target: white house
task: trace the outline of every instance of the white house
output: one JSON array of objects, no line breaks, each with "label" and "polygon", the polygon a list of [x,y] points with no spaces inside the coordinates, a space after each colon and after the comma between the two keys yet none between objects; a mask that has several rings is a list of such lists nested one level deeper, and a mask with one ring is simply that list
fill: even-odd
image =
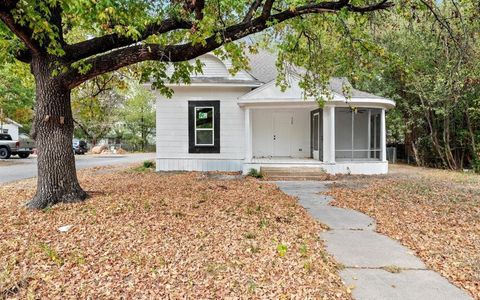
[{"label": "white house", "polygon": [[6,118],[2,121],[0,121],[0,133],[9,134],[12,138],[14,140],[18,140],[19,138],[19,130],[22,126],[22,125],[8,118]]},{"label": "white house", "polygon": [[283,92],[275,85],[277,73],[275,65],[275,57],[265,52],[250,56],[251,70],[231,75],[228,70],[230,64],[210,54],[200,57],[204,65],[203,73],[192,77],[192,84],[171,86],[175,92],[172,100],[158,95],[157,104],[157,150],[156,161],[157,171],[185,170],[206,171],[242,171],[246,173],[252,168],[259,170],[263,167],[312,167],[321,168],[329,173],[376,174],[387,173],[385,118],[385,111],[394,107],[395,103],[391,100],[353,89],[348,97],[343,96],[342,87],[349,82],[341,78],[333,78],[330,82],[331,98],[321,109],[315,99],[305,98],[302,89],[298,86],[299,78],[293,73],[290,77],[290,88]]}]

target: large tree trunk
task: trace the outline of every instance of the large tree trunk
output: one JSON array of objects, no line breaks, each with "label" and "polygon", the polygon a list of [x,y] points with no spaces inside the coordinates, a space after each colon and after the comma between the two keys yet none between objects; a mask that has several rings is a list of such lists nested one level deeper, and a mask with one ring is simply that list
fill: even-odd
[{"label": "large tree trunk", "polygon": [[73,131],[74,127],[70,99],[70,90],[64,86],[58,78],[53,77],[50,66],[55,64],[44,57],[43,59],[35,59],[32,63],[32,71],[36,80],[36,112],[33,127],[33,134],[38,152],[38,169],[37,192],[33,199],[26,205],[30,208],[39,209],[51,206],[60,202],[77,202],[86,199],[87,195],[80,186],[76,175],[75,160],[72,145]]}]

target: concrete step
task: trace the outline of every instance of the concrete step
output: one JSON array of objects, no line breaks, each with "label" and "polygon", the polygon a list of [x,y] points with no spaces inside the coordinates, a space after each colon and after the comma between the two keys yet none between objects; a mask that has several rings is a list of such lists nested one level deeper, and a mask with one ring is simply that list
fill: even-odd
[{"label": "concrete step", "polygon": [[324,180],[326,175],[324,169],[317,167],[261,167],[261,172],[265,178],[273,180]]},{"label": "concrete step", "polygon": [[269,180],[276,180],[281,181],[285,180],[300,181],[305,181],[310,180],[314,181],[316,180],[321,181],[325,180],[325,175],[321,176],[278,176],[264,175],[264,179],[265,178]]},{"label": "concrete step", "polygon": [[290,173],[299,172],[313,172],[324,173],[323,169],[319,167],[261,167],[261,171],[266,172],[292,172]]},{"label": "concrete step", "polygon": [[323,175],[326,173],[324,172],[309,172],[301,171],[297,172],[281,171],[263,171],[262,169],[262,173],[263,175],[276,176],[318,176]]}]

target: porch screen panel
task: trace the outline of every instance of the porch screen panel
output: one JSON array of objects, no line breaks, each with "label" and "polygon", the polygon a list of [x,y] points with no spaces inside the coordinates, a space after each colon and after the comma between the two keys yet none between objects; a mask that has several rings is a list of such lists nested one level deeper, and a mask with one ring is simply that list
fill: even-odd
[{"label": "porch screen panel", "polygon": [[353,113],[354,124],[353,131],[354,140],[353,149],[353,159],[369,159],[369,151],[368,144],[369,146],[368,135],[369,113],[369,109],[359,108]]},{"label": "porch screen panel", "polygon": [[347,107],[348,108],[335,108],[335,155],[336,159],[351,159],[353,156],[353,121],[352,116],[351,109]]},{"label": "porch screen panel", "polygon": [[335,108],[335,158],[340,161],[351,160],[376,160],[380,159],[380,153],[381,149],[380,142],[380,118],[381,110],[368,108]]}]

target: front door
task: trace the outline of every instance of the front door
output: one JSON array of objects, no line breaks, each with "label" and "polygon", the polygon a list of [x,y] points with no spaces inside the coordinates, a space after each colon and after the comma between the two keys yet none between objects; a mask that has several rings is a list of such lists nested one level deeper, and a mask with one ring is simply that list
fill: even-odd
[{"label": "front door", "polygon": [[293,117],[292,113],[286,112],[275,112],[273,115],[273,155],[279,157],[286,157],[291,156],[290,145],[290,139],[293,122]]}]

